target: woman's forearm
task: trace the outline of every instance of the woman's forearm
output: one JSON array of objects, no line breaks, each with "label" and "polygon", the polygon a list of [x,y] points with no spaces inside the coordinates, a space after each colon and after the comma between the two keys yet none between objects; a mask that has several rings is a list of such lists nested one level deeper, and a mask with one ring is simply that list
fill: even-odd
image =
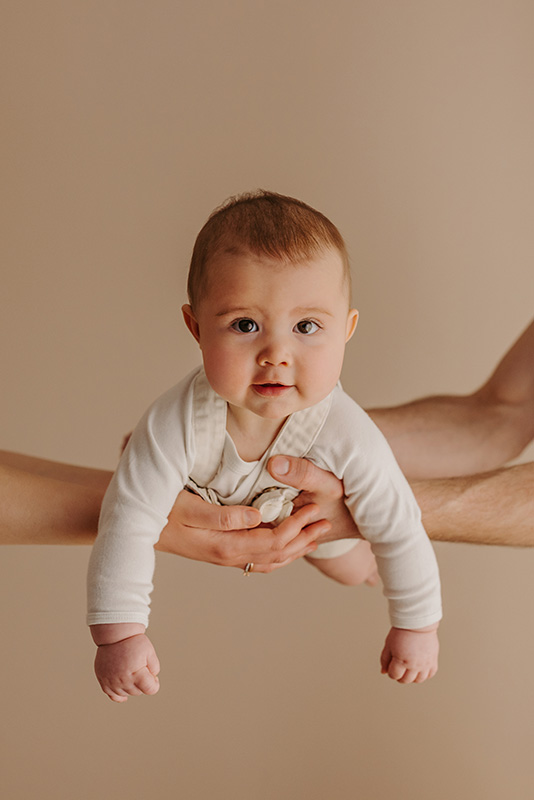
[{"label": "woman's forearm", "polygon": [[100,490],[103,496],[113,474],[111,471],[73,465],[27,455],[10,451],[0,450],[0,467],[9,467],[29,474],[46,478],[78,484],[87,488],[92,488]]},{"label": "woman's forearm", "polygon": [[[96,535],[101,503],[112,472],[68,465],[0,451],[0,544],[28,544],[91,545]],[[470,476],[412,481],[412,487],[423,514],[423,521],[431,539],[438,541],[529,547],[534,547],[534,464],[530,463]],[[168,544],[162,548],[182,555],[177,545],[184,536],[172,536],[172,547]],[[236,533],[231,531],[218,537],[227,543],[235,545]],[[200,558],[194,549],[194,554],[183,552],[187,557]],[[212,556],[204,559],[216,563],[223,563]],[[313,467],[319,474],[324,486],[325,474]],[[350,536],[350,531],[341,530],[339,535]],[[204,540],[209,531],[201,531]],[[218,507],[209,507],[211,511],[217,511]]]},{"label": "woman's forearm", "polygon": [[[105,488],[92,485],[95,475],[88,476],[88,484],[52,477],[0,463],[0,503],[2,510],[0,521],[0,544],[44,544],[71,545],[92,544],[96,535],[100,508]],[[84,477],[79,473],[78,482]]]}]

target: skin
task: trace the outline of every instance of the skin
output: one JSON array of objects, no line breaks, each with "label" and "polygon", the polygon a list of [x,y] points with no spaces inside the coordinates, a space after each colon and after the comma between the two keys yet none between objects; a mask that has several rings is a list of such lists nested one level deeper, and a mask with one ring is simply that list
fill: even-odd
[{"label": "skin", "polygon": [[385,435],[404,473],[411,479],[429,480],[435,478],[454,477],[491,472],[517,456],[534,438],[534,322],[533,320],[501,360],[487,381],[477,390],[470,395],[429,397],[393,408],[375,409],[368,412]]},{"label": "skin", "polygon": [[[517,457],[534,438],[534,320],[502,358],[486,382],[469,395],[429,397],[396,407],[368,410],[369,414],[387,438],[397,460],[410,481],[423,515],[423,522],[430,538],[434,541],[534,548],[534,462],[503,468],[506,462]],[[344,488],[336,478],[304,460],[277,457],[269,466],[272,476],[301,490],[297,505],[313,502],[319,504],[322,516],[332,524],[322,539],[358,536],[353,522],[342,501]]]},{"label": "skin", "polygon": [[[0,544],[51,545],[92,545],[96,536],[101,503],[112,476],[111,472],[66,464],[7,451],[0,451],[0,493],[2,510]],[[254,572],[269,572],[286,565],[316,549],[317,541],[331,530],[330,523],[321,518],[318,504],[309,504],[273,530],[270,526],[260,525],[260,513],[254,508],[213,506],[184,490],[179,494],[156,548],[161,551],[222,566],[242,567],[249,562],[255,563]]]},{"label": "skin", "polygon": [[[534,320],[501,360],[485,384],[470,395],[430,397],[392,408],[367,411],[386,436],[405,474],[410,478],[430,538],[437,541],[528,547],[534,546],[534,499],[531,489],[534,478],[534,463],[499,469],[505,462],[518,456],[534,437]],[[111,477],[111,472],[70,465],[0,450],[0,487],[3,512],[0,527],[0,544],[90,544],[94,539],[101,500]],[[254,571],[269,572],[301,556],[311,540],[296,538],[294,552],[286,551],[289,539],[265,529],[254,529],[261,519],[254,508],[213,506],[184,491],[179,497],[157,548],[179,555],[220,565],[242,568],[247,562],[255,562]],[[322,541],[358,535],[342,501],[344,491],[338,479],[305,461],[290,458],[280,459],[281,470],[271,463],[272,476],[302,491],[297,503],[318,503],[317,520],[323,520],[315,530]]]},{"label": "skin", "polygon": [[[428,397],[398,407],[369,410],[369,414],[387,438],[398,462],[408,478],[422,511],[424,525],[430,538],[435,541],[521,547],[534,547],[534,462],[505,467],[503,463],[518,456],[534,438],[534,322],[533,320],[500,361],[486,382],[471,395]],[[272,475],[302,490],[297,502],[317,501],[321,492],[321,509],[332,524],[332,531],[326,537],[345,538],[355,534],[352,520],[339,501],[344,492],[337,479],[304,460],[286,458],[283,473],[271,466]]]},{"label": "skin", "polygon": [[189,304],[182,308],[186,325],[200,346],[205,370],[210,385],[228,404],[227,428],[241,457],[249,462],[260,458],[275,437],[288,415],[318,403],[330,393],[339,378],[343,361],[345,345],[355,331],[359,312],[349,308],[341,258],[337,251],[326,250],[314,259],[301,264],[292,264],[247,253],[222,253],[215,257],[209,271],[209,285],[196,311]]},{"label": "skin", "polygon": [[[534,321],[503,358],[484,386],[469,396],[428,398],[396,408],[369,411],[388,439],[404,471],[419,476],[411,485],[423,512],[423,521],[431,539],[440,541],[534,547],[534,463],[497,470],[493,468],[518,455],[534,436]],[[254,572],[268,573],[302,556],[311,542],[358,536],[343,501],[343,487],[335,477],[300,459],[278,456],[268,464],[273,477],[302,490],[297,502],[305,509],[307,503],[313,502],[311,515],[284,531],[253,528],[260,515],[253,509],[213,506],[186,492],[180,494],[157,549],[214,564],[241,568],[248,562],[255,562]],[[0,531],[1,544],[91,544],[95,536],[100,503],[112,473],[107,471],[78,467],[0,450],[0,484],[3,510]],[[434,478],[445,473],[461,477]],[[297,514],[284,523],[297,522]]]},{"label": "skin", "polygon": [[430,397],[392,409],[380,409],[369,412],[386,436],[401,467],[409,478],[423,514],[423,520],[429,536],[436,541],[453,541],[523,547],[534,547],[534,462],[502,468],[503,464],[519,455],[534,438],[534,322],[533,320],[504,356],[483,386],[470,395],[455,397]]},{"label": "skin", "polygon": [[[289,263],[246,252],[219,252],[209,265],[209,278],[198,307],[183,306],[185,323],[200,346],[206,375],[211,386],[227,403],[227,429],[241,458],[246,461],[257,461],[272,442],[288,415],[318,403],[330,393],[339,379],[346,343],[353,335],[358,319],[357,310],[348,308],[348,294],[340,253],[329,248],[301,263]],[[115,702],[124,702],[129,695],[157,693],[159,686],[156,668],[159,664],[152,645],[140,623],[92,624],[91,633],[99,649],[94,668],[103,691]],[[437,671],[438,643],[437,624],[416,632],[392,628],[382,655],[382,669],[394,679],[403,682],[422,682]],[[363,556],[359,559],[356,550],[334,559],[322,559],[316,566],[324,573],[344,583],[353,584],[361,582],[363,564],[372,571],[363,577],[375,582],[376,567],[365,543]]]}]

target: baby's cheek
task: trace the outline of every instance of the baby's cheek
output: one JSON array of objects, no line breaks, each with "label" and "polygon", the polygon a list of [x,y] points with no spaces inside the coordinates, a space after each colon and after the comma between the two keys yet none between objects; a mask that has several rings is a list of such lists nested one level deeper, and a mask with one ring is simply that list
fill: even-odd
[{"label": "baby's cheek", "polygon": [[208,380],[211,386],[218,394],[226,399],[230,399],[239,388],[242,382],[242,366],[238,357],[230,356],[224,351],[204,355],[204,366]]},{"label": "baby's cheek", "polygon": [[342,365],[342,360],[337,353],[327,353],[314,360],[308,371],[308,383],[310,390],[325,396],[334,388],[338,381]]}]

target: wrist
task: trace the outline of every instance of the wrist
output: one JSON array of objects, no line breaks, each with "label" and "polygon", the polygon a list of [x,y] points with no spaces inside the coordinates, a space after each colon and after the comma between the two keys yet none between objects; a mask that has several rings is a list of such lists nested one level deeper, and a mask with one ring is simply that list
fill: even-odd
[{"label": "wrist", "polygon": [[109,624],[99,624],[90,626],[91,633],[93,640],[97,646],[116,643],[136,635],[145,633],[145,626],[140,623],[111,623]]},{"label": "wrist", "polygon": [[405,628],[399,628],[392,625],[392,630],[403,631],[404,630],[415,633],[425,633],[434,632],[438,630],[439,626],[439,622],[434,623],[434,624],[420,628],[415,629]]}]

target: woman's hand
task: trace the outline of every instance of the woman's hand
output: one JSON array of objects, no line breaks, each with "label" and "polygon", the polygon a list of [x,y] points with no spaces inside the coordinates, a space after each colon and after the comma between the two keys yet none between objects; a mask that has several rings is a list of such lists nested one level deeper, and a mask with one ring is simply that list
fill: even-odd
[{"label": "woman's hand", "polygon": [[328,522],[321,518],[319,507],[315,504],[307,504],[275,528],[262,524],[259,510],[250,507],[213,505],[187,491],[181,491],[169,517],[169,521],[160,538],[157,549],[192,559],[219,565],[243,568],[249,563],[254,564],[254,572],[268,573],[314,551],[318,538],[328,533],[330,526]]},{"label": "woman's hand", "polygon": [[276,527],[263,525],[258,510],[250,507],[213,505],[186,490],[180,493],[170,515],[168,524],[161,535],[157,549],[185,557],[218,565],[244,568],[247,563],[253,563],[255,572],[268,573],[314,551],[318,543],[341,538],[360,537],[357,529],[343,501],[343,485],[337,478],[303,459],[275,455],[270,461],[268,467],[273,477],[302,491],[294,502],[295,510],[291,516]]}]

